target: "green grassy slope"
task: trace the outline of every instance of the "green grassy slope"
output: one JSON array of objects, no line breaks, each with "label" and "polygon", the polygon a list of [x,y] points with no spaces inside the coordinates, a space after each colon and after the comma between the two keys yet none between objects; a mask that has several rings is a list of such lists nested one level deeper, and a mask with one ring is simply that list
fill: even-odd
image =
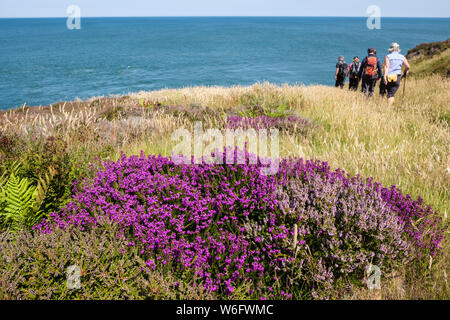
[{"label": "green grassy slope", "polygon": [[436,74],[446,77],[450,77],[450,38],[441,42],[423,43],[408,51],[406,56],[410,62],[412,66],[411,74],[417,77],[422,77],[427,75]]}]

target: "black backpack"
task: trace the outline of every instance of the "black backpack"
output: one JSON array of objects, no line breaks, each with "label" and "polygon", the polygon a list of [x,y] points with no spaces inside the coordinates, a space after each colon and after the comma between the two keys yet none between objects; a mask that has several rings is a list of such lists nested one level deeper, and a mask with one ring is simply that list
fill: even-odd
[{"label": "black backpack", "polygon": [[344,62],[339,62],[339,71],[338,73],[339,77],[346,77],[346,75],[348,67],[347,63],[343,61]]},{"label": "black backpack", "polygon": [[356,63],[354,62],[353,61],[352,67],[350,72],[352,76],[353,77],[359,76],[358,75],[360,70],[361,64],[361,62]]}]

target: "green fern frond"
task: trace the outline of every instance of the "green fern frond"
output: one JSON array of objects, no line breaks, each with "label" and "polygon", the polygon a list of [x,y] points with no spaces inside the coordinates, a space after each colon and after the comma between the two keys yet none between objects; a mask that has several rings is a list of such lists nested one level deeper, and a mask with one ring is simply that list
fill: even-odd
[{"label": "green fern frond", "polygon": [[26,178],[22,178],[18,176],[20,164],[15,162],[10,170],[10,175],[3,174],[0,178],[0,223],[14,230],[18,230],[21,226],[30,227],[41,221],[46,216],[46,210],[42,207],[50,187],[50,184],[57,172],[54,168],[49,168],[49,172],[39,178],[36,187]]},{"label": "green fern frond", "polygon": [[19,171],[21,165],[19,161],[14,161],[12,165],[11,172],[12,173],[16,175],[18,175],[18,171]]},{"label": "green fern frond", "polygon": [[[0,189],[3,189],[7,182],[8,182],[10,173],[11,174],[18,175],[18,172],[20,168],[20,164],[19,161],[14,161],[11,166],[11,168],[3,173],[0,177]],[[2,201],[0,197],[0,202]]]},{"label": "green fern frond", "polygon": [[34,210],[37,212],[42,205],[49,189],[51,181],[57,173],[55,169],[51,167],[50,166],[48,174],[47,172],[44,177],[39,177],[38,185],[37,185],[34,196],[35,201]]},{"label": "green fern frond", "polygon": [[5,222],[10,225],[14,229],[18,229],[21,225],[26,224],[27,217],[35,202],[34,195],[36,188],[30,184],[27,178],[19,178],[13,172],[2,189],[0,198],[2,203],[0,214]]},{"label": "green fern frond", "polygon": [[[8,179],[8,177],[5,171],[0,177],[0,190],[4,188],[2,187],[7,183]],[[0,201],[1,203],[1,199],[0,197]]]},{"label": "green fern frond", "polygon": [[38,210],[40,211],[31,211],[30,214],[27,215],[24,220],[24,224],[27,226],[33,226],[42,221],[46,216],[47,212],[43,210]]}]

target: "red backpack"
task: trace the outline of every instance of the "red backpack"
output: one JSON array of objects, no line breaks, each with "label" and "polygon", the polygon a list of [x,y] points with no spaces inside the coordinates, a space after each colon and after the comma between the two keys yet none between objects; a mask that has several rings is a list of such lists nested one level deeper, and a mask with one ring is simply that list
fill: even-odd
[{"label": "red backpack", "polygon": [[367,57],[367,62],[364,71],[367,76],[373,76],[377,75],[378,71],[377,64],[377,57]]}]

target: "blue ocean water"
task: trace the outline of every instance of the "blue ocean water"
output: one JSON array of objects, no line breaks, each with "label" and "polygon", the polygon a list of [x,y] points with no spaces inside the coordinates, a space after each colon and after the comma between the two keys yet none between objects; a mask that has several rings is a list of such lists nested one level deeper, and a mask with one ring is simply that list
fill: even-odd
[{"label": "blue ocean water", "polygon": [[349,63],[354,55],[364,56],[368,47],[377,47],[379,56],[383,57],[392,41],[399,42],[404,52],[422,42],[440,41],[450,37],[450,18],[431,19],[423,18],[382,18],[381,29],[369,30],[366,25],[366,18],[294,17],[201,17],[195,18],[82,18],[80,30],[68,30],[65,18],[33,19],[0,19],[0,110],[24,105],[45,105],[58,101],[102,95],[121,94],[137,91],[200,85],[248,85],[260,81],[269,81],[275,83],[333,84],[334,69],[337,57],[342,54]]}]

